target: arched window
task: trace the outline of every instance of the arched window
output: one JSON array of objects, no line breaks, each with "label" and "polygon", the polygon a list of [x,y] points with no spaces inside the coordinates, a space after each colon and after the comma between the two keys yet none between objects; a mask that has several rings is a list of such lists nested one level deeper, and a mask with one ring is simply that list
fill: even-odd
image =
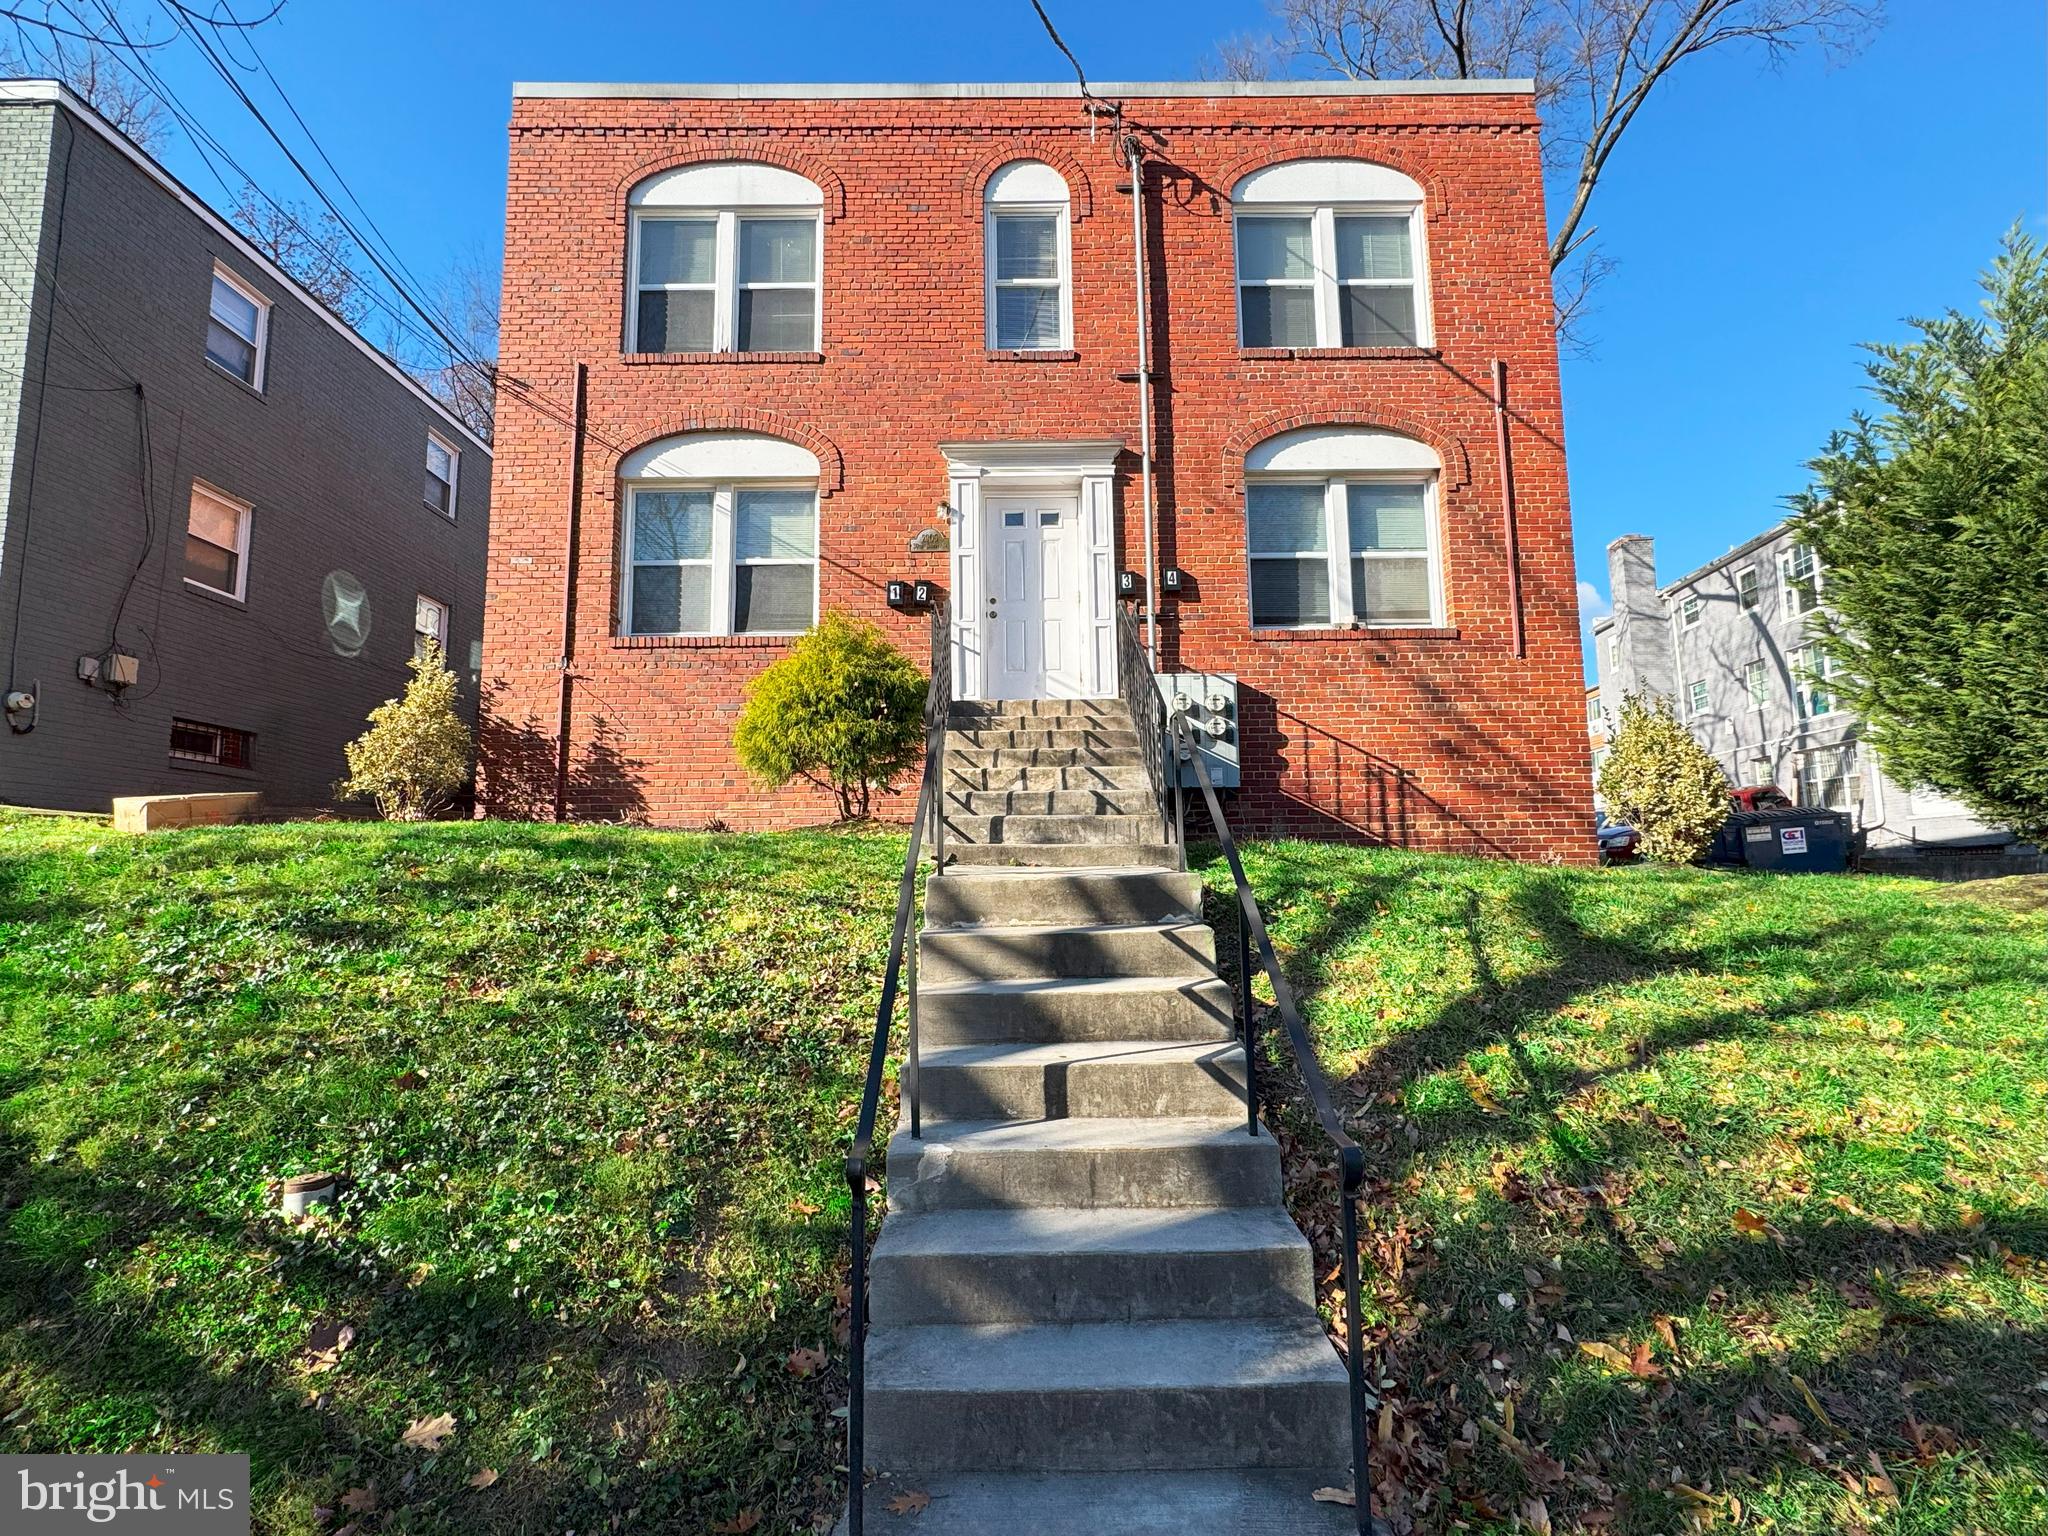
[{"label": "arched window", "polygon": [[810,628],[816,619],[818,458],[797,444],[753,432],[703,432],[672,437],[644,446],[624,459],[620,469],[625,519],[619,627],[627,635],[793,634]]},{"label": "arched window", "polygon": [[1058,171],[1043,162],[1019,160],[1003,166],[991,176],[985,190],[986,304],[988,346],[998,350],[1062,350],[1072,346],[1072,305],[1068,185]]},{"label": "arched window", "polygon": [[1251,616],[1254,627],[1436,627],[1444,622],[1441,540],[1437,502],[1438,456],[1428,445],[1397,434],[1359,427],[1317,427],[1284,433],[1256,445],[1246,458],[1246,517]]},{"label": "arched window", "polygon": [[644,180],[629,194],[630,235],[628,350],[645,353],[791,351],[818,350],[822,191],[798,173],[756,162],[720,162],[685,167]]},{"label": "arched window", "polygon": [[1374,347],[1431,345],[1421,186],[1401,172],[1359,160],[1299,160],[1270,166],[1242,178],[1231,194],[1235,211],[1241,345],[1248,347]]}]

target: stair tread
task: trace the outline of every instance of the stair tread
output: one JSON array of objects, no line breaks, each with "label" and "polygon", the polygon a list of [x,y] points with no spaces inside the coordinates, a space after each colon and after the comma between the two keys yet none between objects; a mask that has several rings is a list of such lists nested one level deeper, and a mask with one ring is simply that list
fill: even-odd
[{"label": "stair tread", "polygon": [[[1138,922],[984,923],[964,926],[974,935],[983,938],[998,938],[1010,935],[1035,936],[1063,933],[1175,932],[1195,928],[1207,929],[1209,924],[1190,917],[1166,921]],[[950,934],[958,931],[952,927],[920,930],[932,934]]]},{"label": "stair tread", "polygon": [[876,1325],[868,1335],[866,1368],[869,1390],[994,1395],[1016,1392],[1188,1390],[1250,1386],[1346,1385],[1346,1374],[1318,1318],[1310,1314],[1296,1319],[1154,1320],[1130,1322]]},{"label": "stair tread", "polygon": [[1139,1149],[1243,1145],[1273,1146],[1271,1134],[1262,1128],[1256,1139],[1250,1135],[1243,1118],[1172,1116],[1136,1118],[1118,1117],[946,1122],[926,1127],[923,1137],[912,1139],[907,1125],[900,1125],[890,1141],[892,1155],[901,1144],[908,1151],[927,1153],[937,1146],[975,1152],[1029,1152],[1046,1150]]},{"label": "stair tread", "polygon": [[1190,1532],[1234,1533],[1238,1536],[1343,1536],[1357,1531],[1353,1508],[1314,1500],[1316,1489],[1352,1483],[1348,1467],[1094,1472],[943,1473],[915,1478],[883,1476],[867,1487],[865,1501],[868,1527],[876,1530],[894,1529],[906,1523],[887,1516],[889,1502],[912,1488],[930,1498],[914,1522],[919,1536],[1002,1536],[1022,1530],[1037,1536],[1186,1536]]},{"label": "stair tread", "polygon": [[1050,1042],[980,1042],[926,1046],[920,1052],[920,1066],[924,1069],[990,1064],[1025,1067],[1126,1060],[1151,1064],[1201,1063],[1242,1050],[1235,1040],[1181,1041],[1125,1041],[1081,1040]]},{"label": "stair tread", "polygon": [[1040,977],[972,980],[954,983],[931,983],[920,980],[921,996],[983,994],[1013,995],[1049,992],[1072,993],[1088,992],[1108,993],[1171,991],[1220,981],[1214,970],[1175,975],[1091,977]]},{"label": "stair tread", "polygon": [[1306,1240],[1282,1206],[1126,1208],[1025,1207],[962,1208],[892,1214],[883,1226],[873,1252],[876,1260],[933,1255],[997,1255],[1023,1259],[1094,1253],[1230,1253],[1306,1246]]}]

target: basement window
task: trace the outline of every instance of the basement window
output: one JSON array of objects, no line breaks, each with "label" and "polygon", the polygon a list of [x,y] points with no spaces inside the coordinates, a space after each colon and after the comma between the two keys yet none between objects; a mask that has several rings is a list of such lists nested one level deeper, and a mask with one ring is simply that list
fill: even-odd
[{"label": "basement window", "polygon": [[232,728],[173,718],[169,754],[171,760],[244,769],[253,767],[253,733]]}]

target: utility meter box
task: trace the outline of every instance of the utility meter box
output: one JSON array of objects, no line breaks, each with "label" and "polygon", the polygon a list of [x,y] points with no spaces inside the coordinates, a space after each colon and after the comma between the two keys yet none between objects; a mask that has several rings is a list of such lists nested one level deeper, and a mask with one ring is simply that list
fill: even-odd
[{"label": "utility meter box", "polygon": [[[1176,713],[1186,714],[1191,742],[1202,754],[1214,787],[1221,789],[1241,787],[1241,768],[1237,678],[1233,674],[1181,672],[1156,677],[1167,709],[1169,728]],[[1198,789],[1200,784],[1192,765],[1174,759],[1164,780],[1170,789],[1175,782],[1173,769],[1178,768],[1180,785]],[[1172,757],[1170,735],[1167,750]]]}]

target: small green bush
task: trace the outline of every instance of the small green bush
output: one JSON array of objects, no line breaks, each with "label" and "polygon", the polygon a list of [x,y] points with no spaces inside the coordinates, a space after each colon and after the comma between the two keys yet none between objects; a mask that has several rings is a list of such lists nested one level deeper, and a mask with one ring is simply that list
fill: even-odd
[{"label": "small green bush", "polygon": [[742,765],[767,784],[778,788],[799,777],[830,788],[838,798],[840,820],[867,817],[874,787],[884,785],[920,759],[926,679],[874,624],[830,611],[789,653],[752,683],[733,740]]},{"label": "small green bush", "polygon": [[438,646],[429,640],[410,663],[413,675],[402,698],[387,700],[368,715],[370,728],[344,749],[350,775],[336,789],[342,799],[372,799],[386,820],[423,821],[445,812],[471,777],[472,740],[456,709],[457,682]]},{"label": "small green bush", "polygon": [[1729,787],[1721,768],[1680,722],[1667,699],[1631,693],[1623,699],[1616,735],[1597,782],[1610,816],[1637,829],[1647,857],[1673,863],[1688,863],[1703,853],[1730,812]]}]

